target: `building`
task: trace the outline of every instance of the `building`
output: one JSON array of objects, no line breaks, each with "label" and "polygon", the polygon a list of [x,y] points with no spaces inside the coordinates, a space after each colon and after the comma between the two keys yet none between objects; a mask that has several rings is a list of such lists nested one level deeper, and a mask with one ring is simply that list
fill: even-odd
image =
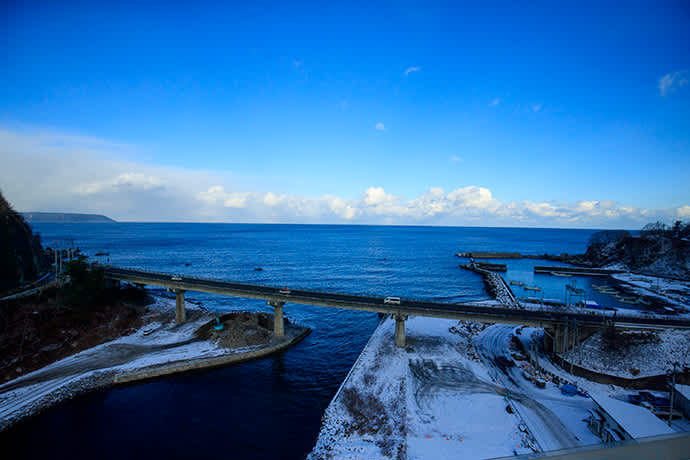
[{"label": "building", "polygon": [[606,395],[598,395],[592,394],[591,397],[595,404],[594,408],[590,412],[588,423],[591,431],[607,443],[675,433],[668,425],[646,408],[625,402]]}]

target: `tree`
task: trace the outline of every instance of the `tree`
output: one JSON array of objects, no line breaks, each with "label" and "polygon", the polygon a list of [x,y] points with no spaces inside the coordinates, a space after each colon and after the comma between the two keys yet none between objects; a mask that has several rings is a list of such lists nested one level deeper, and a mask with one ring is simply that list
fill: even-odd
[{"label": "tree", "polygon": [[630,233],[624,230],[605,230],[594,233],[590,238],[588,244],[589,246],[602,245],[606,245],[610,243],[618,241],[626,237],[630,237]]},{"label": "tree", "polygon": [[67,262],[65,267],[65,273],[68,278],[68,282],[63,291],[63,301],[65,305],[74,309],[84,311],[101,300],[105,290],[105,281],[103,269],[99,267],[95,268],[89,266],[86,256],[80,254],[76,259]]},{"label": "tree", "polygon": [[641,231],[641,236],[646,237],[656,235],[662,235],[668,231],[668,227],[664,223],[657,221],[658,222],[646,224]]}]

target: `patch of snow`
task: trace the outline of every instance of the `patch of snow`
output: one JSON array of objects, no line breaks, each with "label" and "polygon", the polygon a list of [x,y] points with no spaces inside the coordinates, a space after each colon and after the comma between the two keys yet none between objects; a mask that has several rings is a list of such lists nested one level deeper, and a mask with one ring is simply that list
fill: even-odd
[{"label": "patch of snow", "polygon": [[411,316],[405,323],[407,344],[403,350],[394,346],[394,321],[390,318],[383,321],[376,330],[338,393],[325,412],[323,425],[315,447],[308,458],[386,459],[401,456],[413,459],[430,458],[482,458],[532,452],[529,436],[520,430],[520,420],[517,415],[508,413],[502,389],[493,383],[487,369],[476,359],[471,359],[471,330],[455,321]]},{"label": "patch of snow", "polygon": [[614,348],[607,347],[601,332],[596,333],[566,353],[564,357],[579,366],[595,371],[626,378],[636,378],[664,374],[669,370],[670,362],[678,361],[682,367],[690,367],[690,330],[672,329],[665,329],[657,331],[641,330],[629,330],[619,331],[618,334],[647,334],[649,342],[629,345],[625,348],[619,345]]}]

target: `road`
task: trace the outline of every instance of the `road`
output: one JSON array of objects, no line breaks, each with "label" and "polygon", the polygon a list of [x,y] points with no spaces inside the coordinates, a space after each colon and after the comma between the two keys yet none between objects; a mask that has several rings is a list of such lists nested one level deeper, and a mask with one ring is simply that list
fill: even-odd
[{"label": "road", "polygon": [[521,369],[517,366],[505,365],[512,362],[509,352],[510,337],[515,327],[497,324],[489,327],[476,337],[474,341],[475,346],[485,364],[489,367],[498,385],[504,388],[514,402],[520,415],[543,451],[574,447],[599,443],[600,440],[590,433],[582,419],[588,416],[588,410],[594,406],[590,399],[578,396],[570,397],[562,395],[555,385],[547,383],[547,389],[540,389],[523,377]]}]

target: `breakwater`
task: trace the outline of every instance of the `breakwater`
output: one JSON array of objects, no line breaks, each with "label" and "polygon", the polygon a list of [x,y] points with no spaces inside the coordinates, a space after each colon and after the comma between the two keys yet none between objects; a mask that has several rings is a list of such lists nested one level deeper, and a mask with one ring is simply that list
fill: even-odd
[{"label": "breakwater", "polygon": [[617,270],[597,268],[577,267],[547,266],[534,266],[534,273],[561,273],[582,275],[591,276],[609,276],[609,275],[623,272],[623,270]]},{"label": "breakwater", "polygon": [[466,265],[460,265],[460,267],[474,272],[481,275],[487,291],[489,295],[505,305],[519,307],[520,305],[516,297],[504,279],[499,275],[481,267],[477,264],[468,264]]}]

